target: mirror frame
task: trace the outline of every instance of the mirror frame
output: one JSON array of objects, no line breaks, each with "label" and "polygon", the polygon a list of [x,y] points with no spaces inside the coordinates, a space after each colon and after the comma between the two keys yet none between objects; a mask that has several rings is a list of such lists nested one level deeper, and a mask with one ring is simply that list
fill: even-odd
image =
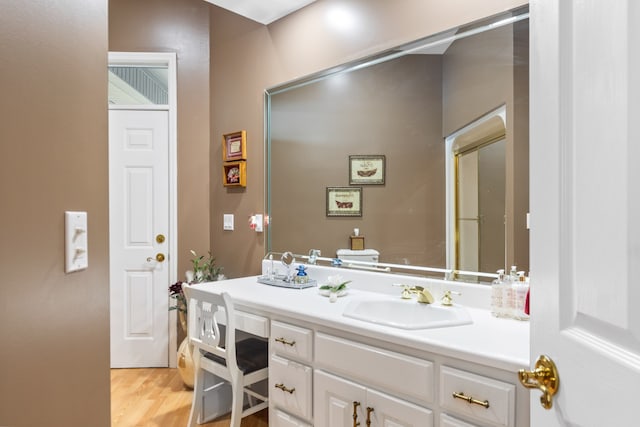
[{"label": "mirror frame", "polygon": [[[266,214],[270,218],[272,213],[271,186],[271,166],[272,162],[271,147],[271,97],[275,95],[320,81],[329,77],[348,73],[388,61],[426,49],[430,49],[481,33],[493,29],[514,24],[520,21],[529,20],[529,7],[526,5],[461,26],[456,29],[449,30],[434,34],[381,52],[362,59],[356,60],[265,89],[264,94],[264,111],[265,207]],[[453,280],[458,279],[474,282],[487,282],[498,276],[494,273],[458,270],[451,267],[451,247],[446,250],[447,267],[441,268],[415,265],[403,265],[384,263],[377,263],[355,262],[353,268],[372,268],[377,271],[396,272],[413,272],[414,274],[444,276],[445,279]],[[281,252],[274,252],[272,246],[272,233],[270,227],[266,227],[265,234],[265,259],[271,254],[281,254]],[[449,148],[447,143],[446,157],[447,181],[449,180]],[[446,234],[446,242],[448,247],[451,241],[449,237],[452,228],[447,223]],[[447,213],[447,222],[449,222],[450,199],[447,195],[446,205]],[[321,257],[316,259],[335,265],[334,259]],[[295,254],[296,259],[308,260],[310,256]],[[447,183],[447,192],[449,187]]]}]

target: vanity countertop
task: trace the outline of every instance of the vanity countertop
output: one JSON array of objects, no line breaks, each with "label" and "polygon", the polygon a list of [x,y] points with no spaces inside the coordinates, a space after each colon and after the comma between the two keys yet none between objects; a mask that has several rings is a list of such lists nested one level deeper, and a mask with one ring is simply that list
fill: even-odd
[{"label": "vanity countertop", "polygon": [[346,305],[355,298],[389,298],[388,295],[357,289],[350,289],[348,294],[339,298],[333,303],[326,297],[319,294],[317,287],[302,289],[290,289],[264,285],[257,282],[257,276],[253,276],[195,285],[210,290],[215,293],[228,292],[233,299],[238,310],[287,317],[317,324],[389,343],[479,363],[496,368],[515,371],[529,367],[529,322],[495,318],[485,309],[466,307],[474,322],[468,325],[429,329],[407,330],[380,325],[349,318],[342,315]]}]

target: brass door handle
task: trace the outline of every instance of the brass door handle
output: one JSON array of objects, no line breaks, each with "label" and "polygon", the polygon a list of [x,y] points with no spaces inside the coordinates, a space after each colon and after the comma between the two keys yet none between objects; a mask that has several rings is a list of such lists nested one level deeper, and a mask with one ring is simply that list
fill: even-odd
[{"label": "brass door handle", "polygon": [[540,399],[542,407],[548,410],[552,408],[552,399],[559,387],[559,375],[555,364],[547,355],[541,355],[536,362],[534,371],[529,371],[522,369],[518,373],[521,384],[525,387],[531,389],[539,389],[543,393]]},{"label": "brass door handle", "polygon": [[165,255],[161,253],[157,253],[155,257],[147,257],[146,261],[149,262],[154,261],[154,260],[161,263],[162,262],[165,260]]}]

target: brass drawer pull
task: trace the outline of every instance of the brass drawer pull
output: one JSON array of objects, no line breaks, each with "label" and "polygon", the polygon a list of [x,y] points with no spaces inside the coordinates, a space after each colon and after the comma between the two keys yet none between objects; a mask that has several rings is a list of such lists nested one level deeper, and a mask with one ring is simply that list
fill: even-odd
[{"label": "brass drawer pull", "polygon": [[293,394],[295,390],[295,387],[290,389],[285,386],[284,384],[280,383],[279,384],[275,384],[275,388],[277,388],[281,390],[290,394]]},{"label": "brass drawer pull", "polygon": [[461,399],[466,401],[471,404],[474,404],[482,406],[485,408],[489,408],[490,405],[488,400],[481,401],[473,398],[471,396],[467,396],[463,393],[462,392],[458,393],[454,392],[453,395],[454,398]]},{"label": "brass drawer pull", "polygon": [[357,427],[360,426],[360,422],[357,421],[358,416],[357,413],[357,408],[361,405],[360,402],[354,401],[353,404],[353,416],[352,414],[353,422],[353,427]]},{"label": "brass drawer pull", "polygon": [[283,337],[279,337],[281,338],[276,338],[275,341],[286,345],[293,346],[296,344],[296,341],[288,341]]},{"label": "brass drawer pull", "polygon": [[367,412],[367,416],[366,423],[367,427],[370,427],[371,423],[371,413],[374,412],[374,408],[370,407],[368,407],[366,408]]}]

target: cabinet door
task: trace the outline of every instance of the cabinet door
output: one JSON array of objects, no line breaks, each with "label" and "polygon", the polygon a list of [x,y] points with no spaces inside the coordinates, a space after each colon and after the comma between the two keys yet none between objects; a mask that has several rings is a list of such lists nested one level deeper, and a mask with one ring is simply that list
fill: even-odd
[{"label": "cabinet door", "polygon": [[353,415],[354,417],[354,411],[361,426],[365,425],[366,413],[364,407],[366,407],[366,392],[365,388],[357,384],[315,369],[314,376],[314,423],[315,427],[351,427],[355,425]]},{"label": "cabinet door", "polygon": [[369,389],[367,392],[367,405],[364,409],[365,417],[366,422],[366,412],[372,409],[370,416],[372,422],[370,426],[381,427],[433,427],[433,414],[431,410],[421,407],[400,399]]}]

